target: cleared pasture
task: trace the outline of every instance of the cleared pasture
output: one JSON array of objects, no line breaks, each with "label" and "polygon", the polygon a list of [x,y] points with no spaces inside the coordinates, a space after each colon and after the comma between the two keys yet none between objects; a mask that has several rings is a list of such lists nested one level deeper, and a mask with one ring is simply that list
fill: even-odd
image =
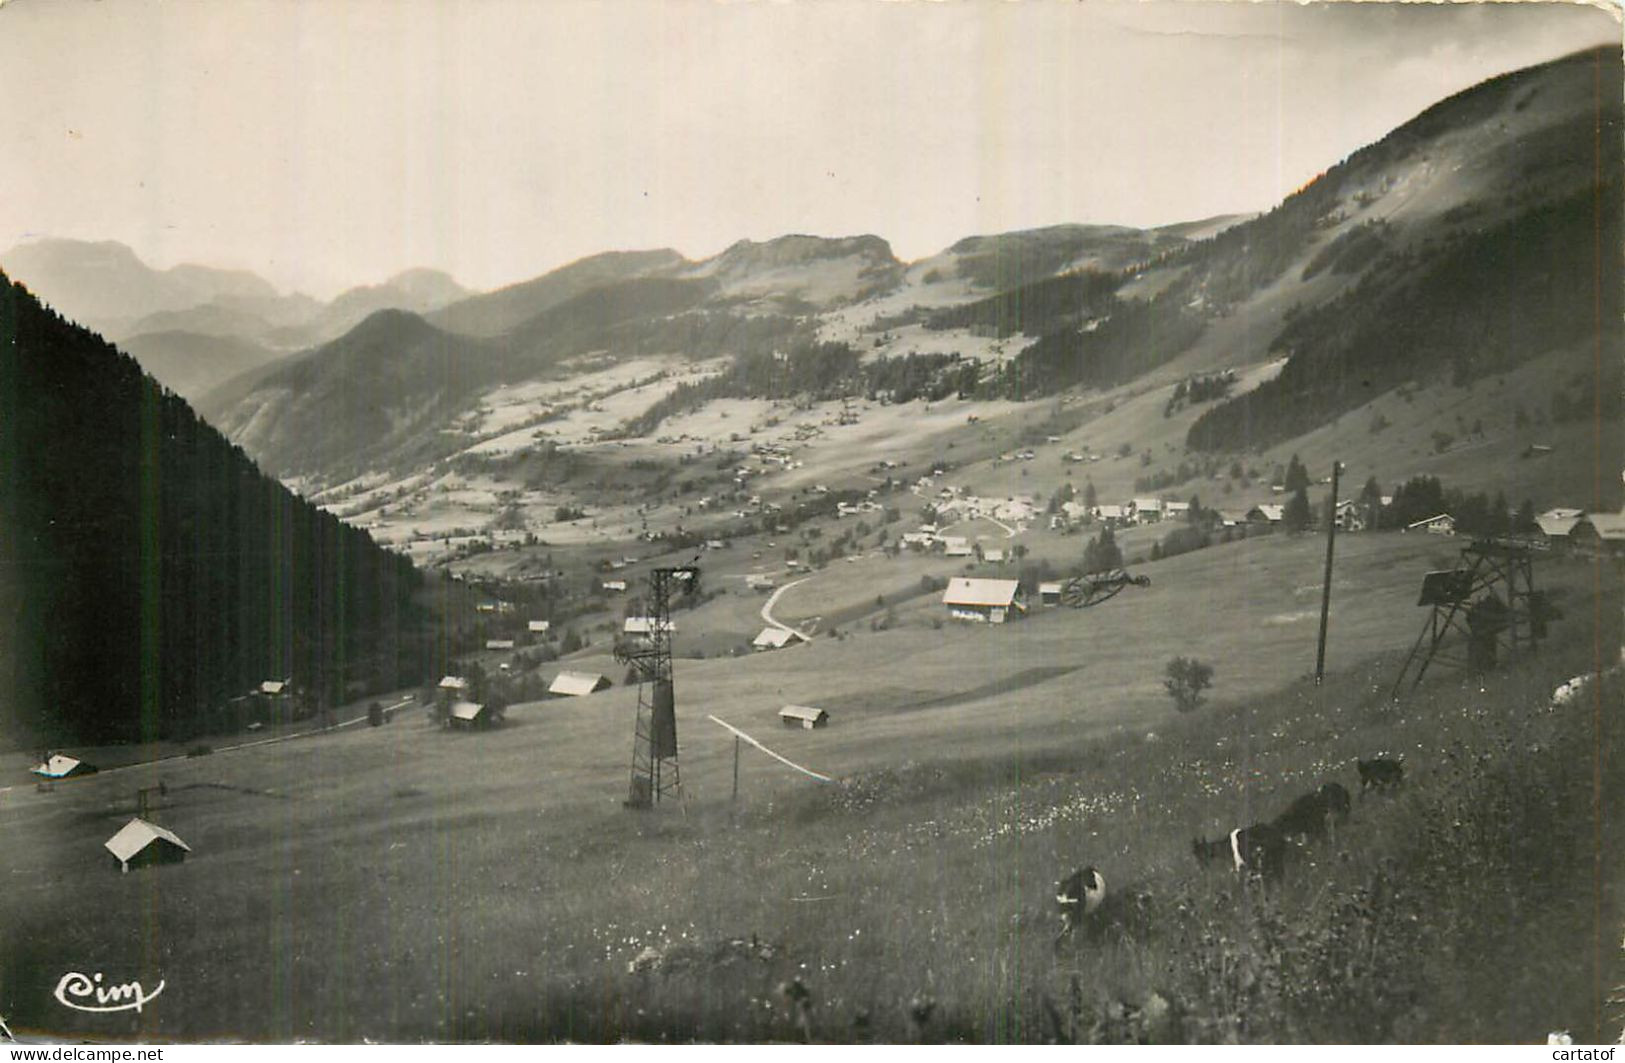
[{"label": "cleared pasture", "polygon": [[[1044,999],[1081,1022],[1157,991],[1188,1015],[1182,1039],[1303,1039],[1320,1004],[1290,1001],[1234,1027],[1248,1003],[1237,980],[1201,974],[1226,954],[1200,934],[1229,934],[1242,963],[1259,912],[1304,926],[1391,861],[1410,860],[1420,818],[1455,791],[1444,751],[1545,765],[1569,720],[1527,712],[1601,645],[1618,646],[1618,594],[1593,612],[1591,568],[1553,563],[1539,575],[1569,614],[1542,658],[1481,686],[1445,673],[1419,698],[1392,709],[1381,688],[1423,619],[1413,605],[1416,579],[1457,544],[1400,536],[1348,537],[1333,620],[1332,682],[1318,691],[1301,680],[1313,660],[1314,624],[1266,622],[1308,608],[1321,554],[1317,540],[1274,538],[1215,548],[1156,565],[1157,583],[1093,610],[1053,610],[1002,628],[947,624],[861,634],[737,660],[678,661],[677,682],[686,802],[645,816],[624,812],[633,696],[629,689],[514,707],[507,727],[492,733],[442,734],[416,715],[334,734],[0,796],[0,833],[9,854],[0,905],[0,951],[17,962],[0,985],[0,1004],[13,1028],[85,1036],[283,1039],[788,1038],[795,1035],[775,986],[797,975],[813,990],[813,1033],[832,1040],[1044,1040]],[[1384,750],[1406,753],[1416,786],[1396,801],[1365,804],[1335,848],[1310,853],[1292,885],[1268,904],[1194,868],[1188,838],[1276,812],[1297,792],[1329,777],[1352,782],[1351,758]],[[1051,883],[1077,863],[1096,863],[1112,883],[1146,892],[1158,927],[1124,921],[1097,944],[1057,950],[1046,906]],[[1474,1038],[1540,1038],[1547,1028],[1583,1028],[1584,984],[1517,938],[1529,977],[1503,988]],[[195,848],[186,865],[119,875],[100,845],[132,811],[136,785],[168,784],[159,819]],[[68,969],[168,983],[164,996],[140,1015],[83,1016],[56,1006],[49,990]],[[1455,987],[1397,1011],[1385,1026],[1327,1025],[1325,1036],[1458,1039],[1464,1028],[1424,1022],[1471,1001]],[[1160,688],[1161,664],[1178,651],[1218,665],[1212,708],[1178,718]],[[733,740],[703,719],[714,713],[845,785],[821,787],[757,755],[743,760],[739,810],[729,807]],[[1587,912],[1566,901],[1530,913],[1529,925],[1567,949]],[[773,716],[785,701],[830,708],[829,729],[785,731]],[[1427,957],[1427,972],[1470,975],[1480,956],[1468,951]],[[916,1031],[903,1006],[920,993],[939,1002],[933,1019]],[[1562,869],[1589,867],[1587,853],[1547,847]],[[1469,922],[1475,907],[1444,897],[1450,919]],[[1077,973],[1082,1004],[1067,1003]]]}]

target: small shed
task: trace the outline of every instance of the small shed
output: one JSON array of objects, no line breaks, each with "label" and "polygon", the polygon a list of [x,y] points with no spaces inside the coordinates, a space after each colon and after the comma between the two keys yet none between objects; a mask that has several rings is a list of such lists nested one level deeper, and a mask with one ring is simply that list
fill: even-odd
[{"label": "small shed", "polygon": [[608,593],[625,593],[627,589],[627,582],[624,580],[610,580],[602,582],[602,589]]},{"label": "small shed", "polygon": [[[647,617],[627,617],[623,624],[623,633],[628,635],[646,637],[654,634],[658,626],[655,618]],[[664,625],[664,629],[668,634],[677,631],[676,621],[668,619]]]},{"label": "small shed", "polygon": [[786,705],[778,711],[781,722],[787,727],[809,729],[825,727],[828,722],[828,712],[814,707],[794,705]]},{"label": "small shed", "polygon": [[287,694],[291,685],[291,680],[284,679],[280,680],[266,680],[261,683],[258,690],[260,694],[270,697],[279,697]]},{"label": "small shed", "polygon": [[801,641],[801,637],[795,632],[786,628],[765,627],[752,641],[753,648],[757,650],[772,650],[784,648],[794,642]]},{"label": "small shed", "polygon": [[138,817],[132,819],[103,845],[119,864],[122,873],[126,873],[133,867],[182,862],[191,851],[189,846],[171,831]]},{"label": "small shed", "polygon": [[500,712],[492,710],[486,705],[467,701],[458,701],[450,707],[446,721],[448,727],[461,728],[486,728],[500,721]]},{"label": "small shed", "polygon": [[608,678],[598,673],[571,671],[563,671],[556,676],[549,688],[549,694],[564,696],[585,696],[610,687],[611,683]]},{"label": "small shed", "polygon": [[54,780],[96,773],[98,768],[66,754],[56,753],[48,755],[44,761],[31,769],[32,773],[47,779]]},{"label": "small shed", "polygon": [[438,683],[438,689],[442,691],[459,693],[467,690],[467,681],[463,677],[447,675]]},{"label": "small shed", "polygon": [[485,644],[486,650],[511,650],[515,648],[515,640],[511,639],[488,639]]},{"label": "small shed", "polygon": [[550,630],[550,621],[546,620],[532,620],[528,622],[527,629],[532,636],[545,636]]},{"label": "small shed", "polygon": [[1056,605],[1060,603],[1062,588],[1062,583],[1058,581],[1046,581],[1039,584],[1040,605]]}]

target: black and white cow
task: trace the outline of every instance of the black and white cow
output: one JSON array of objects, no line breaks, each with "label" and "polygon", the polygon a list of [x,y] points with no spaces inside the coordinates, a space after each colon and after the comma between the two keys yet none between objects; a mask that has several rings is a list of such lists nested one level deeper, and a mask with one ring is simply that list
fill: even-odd
[{"label": "black and white cow", "polygon": [[1062,927],[1058,938],[1067,936],[1088,916],[1099,908],[1106,895],[1106,881],[1099,871],[1091,866],[1076,870],[1071,876],[1056,883],[1056,903],[1062,919]]},{"label": "black and white cow", "polygon": [[1198,838],[1193,841],[1193,849],[1198,860],[1206,866],[1216,860],[1226,860],[1236,873],[1252,873],[1268,876],[1278,876],[1283,869],[1286,851],[1286,834],[1271,823],[1258,823],[1245,828],[1237,828],[1224,837],[1210,841]]}]

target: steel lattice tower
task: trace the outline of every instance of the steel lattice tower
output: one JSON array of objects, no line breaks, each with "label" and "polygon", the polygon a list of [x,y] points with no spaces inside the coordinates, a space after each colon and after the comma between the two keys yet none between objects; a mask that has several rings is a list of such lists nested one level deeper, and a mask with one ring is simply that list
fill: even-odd
[{"label": "steel lattice tower", "polygon": [[[1535,651],[1545,632],[1551,612],[1533,583],[1532,545],[1519,539],[1478,540],[1461,550],[1462,559],[1454,571],[1431,573],[1424,582],[1420,605],[1431,606],[1430,614],[1397,677],[1392,692],[1396,699],[1409,676],[1412,688],[1419,685],[1430,664],[1436,660],[1445,664],[1486,668],[1494,664],[1497,648],[1504,647],[1511,655]],[[1453,651],[1446,638],[1453,632],[1463,637],[1467,652]]]},{"label": "steel lattice tower", "polygon": [[629,794],[626,805],[635,809],[650,808],[665,796],[675,795],[680,787],[673,679],[670,607],[674,596],[694,594],[698,587],[699,569],[694,566],[656,568],[651,574],[646,631],[623,639],[616,649],[616,658],[632,667],[639,682]]}]

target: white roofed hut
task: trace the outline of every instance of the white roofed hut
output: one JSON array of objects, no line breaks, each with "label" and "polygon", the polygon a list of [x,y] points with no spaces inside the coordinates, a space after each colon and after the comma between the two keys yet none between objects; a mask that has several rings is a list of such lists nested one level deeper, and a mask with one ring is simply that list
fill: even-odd
[{"label": "white roofed hut", "polygon": [[132,819],[103,845],[120,865],[121,873],[126,873],[133,867],[182,862],[192,849],[173,832],[139,817]]},{"label": "white roofed hut", "polygon": [[31,769],[32,773],[48,780],[56,780],[97,773],[98,768],[66,754],[54,753],[47,755],[42,762]]},{"label": "white roofed hut", "polygon": [[450,706],[446,719],[447,728],[476,729],[484,729],[501,722],[502,714],[501,710],[491,708],[489,705],[465,701],[459,701]]},{"label": "white roofed hut", "polygon": [[1048,606],[1060,604],[1062,589],[1062,583],[1058,581],[1047,581],[1040,583],[1038,588],[1039,592],[1040,604]]},{"label": "white roofed hut", "polygon": [[611,681],[602,674],[576,671],[565,671],[558,674],[549,687],[549,694],[557,696],[585,696],[611,687]]},{"label": "white roofed hut", "polygon": [[826,711],[814,707],[794,705],[787,705],[780,709],[778,714],[784,726],[809,730],[827,726],[829,717]]},{"label": "white roofed hut", "polygon": [[976,622],[1003,623],[1014,614],[1025,613],[1026,606],[1020,599],[1020,586],[1017,580],[986,579],[955,577],[950,580],[942,600],[952,618]]},{"label": "white roofed hut", "polygon": [[795,642],[802,641],[801,635],[787,628],[766,627],[752,640],[752,647],[756,650],[760,651],[781,649]]}]

